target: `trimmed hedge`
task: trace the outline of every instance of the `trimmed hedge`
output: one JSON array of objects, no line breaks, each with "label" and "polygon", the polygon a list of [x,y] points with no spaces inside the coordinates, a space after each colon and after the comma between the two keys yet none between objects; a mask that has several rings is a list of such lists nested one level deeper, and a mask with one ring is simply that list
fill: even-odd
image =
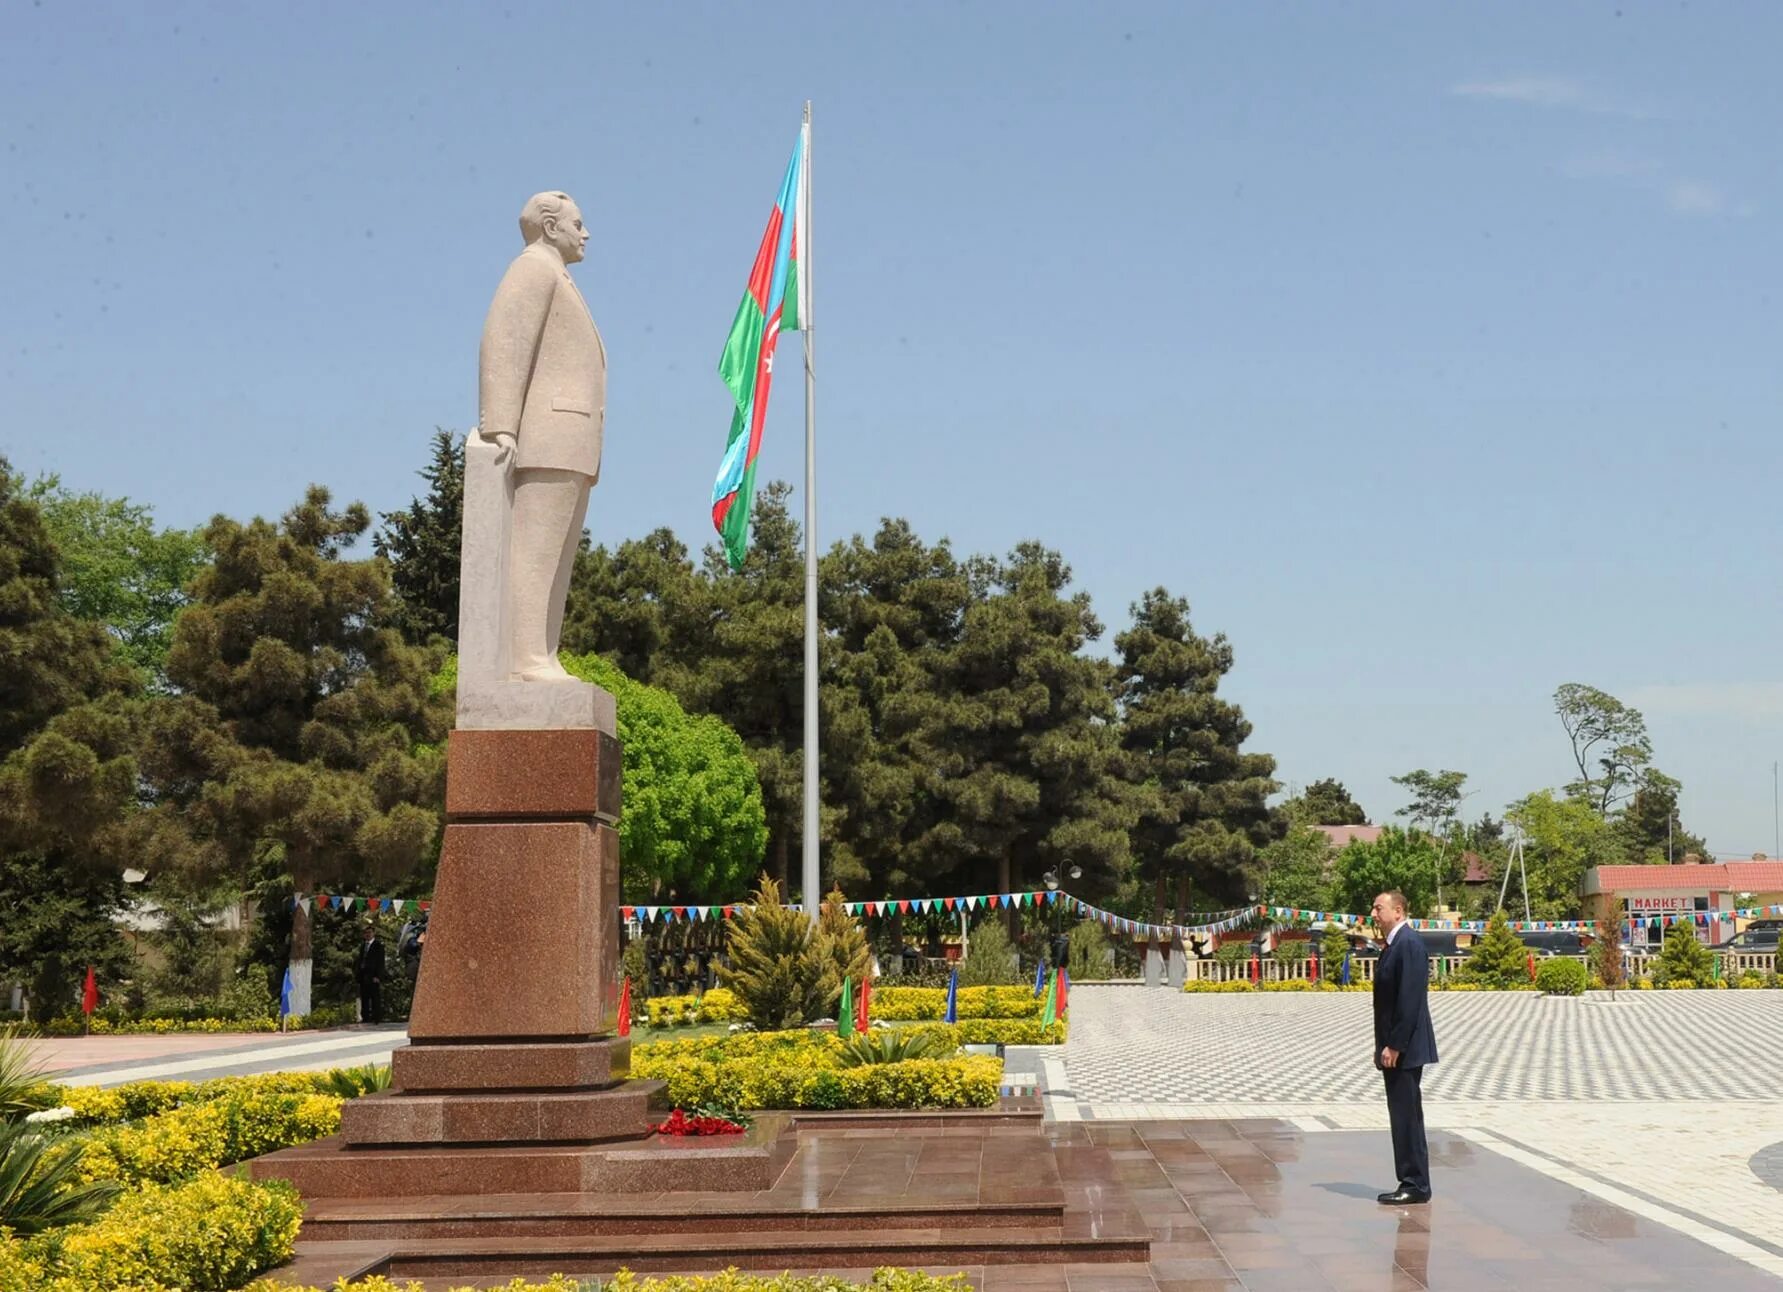
[{"label": "trimmed hedge", "polygon": [[[957,994],[957,1014],[960,1019],[1020,1019],[1037,1018],[1042,1014],[1044,1001],[1025,986],[960,987]],[[944,1019],[947,993],[944,988],[876,986],[871,993],[869,1008],[871,1019],[890,1021],[939,1021]]]},{"label": "trimmed hedge", "polygon": [[238,1287],[259,1273],[290,1260],[303,1209],[295,1190],[281,1182],[253,1183],[214,1174],[172,1188],[149,1186],[123,1197],[102,1219],[22,1241],[0,1234],[0,1292],[215,1292]]},{"label": "trimmed hedge", "polygon": [[1063,1045],[1067,1038],[1069,1024],[1061,1019],[1047,1028],[1039,1018],[1013,1019],[968,1019],[956,1024],[934,1023],[917,1023],[898,1030],[905,1032],[931,1033],[944,1036],[953,1046],[991,1044],[1007,1046]]},{"label": "trimmed hedge", "polygon": [[51,1086],[52,1105],[72,1108],[76,1114],[71,1125],[85,1127],[105,1126],[140,1120],[181,1107],[189,1107],[243,1094],[332,1094],[333,1071],[327,1072],[274,1073],[251,1076],[217,1078],[197,1083],[177,1081],[138,1081],[106,1089],[88,1086]]},{"label": "trimmed hedge", "polygon": [[325,1137],[339,1129],[342,1098],[326,1094],[267,1093],[249,1090],[189,1107],[177,1107],[148,1118],[138,1125],[119,1125],[98,1130],[85,1139],[78,1171],[82,1180],[114,1179],[129,1185],[172,1182],[269,1152]]},{"label": "trimmed hedge", "polygon": [[694,1038],[644,1044],[633,1049],[632,1075],[666,1080],[668,1101],[682,1107],[707,1106],[731,1109],[831,1109],[991,1107],[998,1101],[1002,1062],[992,1056],[974,1055],[842,1068],[841,1043],[833,1034],[807,1031],[744,1034],[727,1038]]},{"label": "trimmed hedge", "polygon": [[[605,1292],[969,1292],[970,1285],[963,1273],[943,1276],[882,1266],[865,1285],[836,1276],[763,1275],[740,1272],[734,1268],[715,1275],[661,1276],[636,1275],[625,1269],[601,1285]],[[540,1283],[519,1278],[490,1292],[584,1292],[588,1285],[559,1274]],[[424,1292],[420,1281],[397,1283],[381,1276],[337,1285],[327,1292]],[[319,1292],[323,1290],[267,1281],[254,1284],[247,1292]],[[474,1292],[469,1286],[450,1288],[447,1292]]]},{"label": "trimmed hedge", "polygon": [[[40,1029],[45,1035],[60,1037],[91,1035],[119,1035],[195,1033],[269,1033],[280,1031],[280,1021],[275,1017],[237,1018],[209,1017],[162,1017],[128,1018],[96,1013],[89,1022],[78,1015],[67,1015],[51,1020]],[[320,1030],[357,1022],[356,1007],[346,1006],[315,1010],[310,1015],[286,1017],[285,1029],[289,1031]]]},{"label": "trimmed hedge", "polygon": [[1564,958],[1546,958],[1538,966],[1535,986],[1538,991],[1552,995],[1576,996],[1585,994],[1589,981],[1589,974],[1583,962]]},{"label": "trimmed hedge", "polygon": [[653,1028],[742,1021],[748,1019],[748,1012],[731,989],[714,988],[700,995],[660,997],[653,997],[645,1002],[646,1025]]}]

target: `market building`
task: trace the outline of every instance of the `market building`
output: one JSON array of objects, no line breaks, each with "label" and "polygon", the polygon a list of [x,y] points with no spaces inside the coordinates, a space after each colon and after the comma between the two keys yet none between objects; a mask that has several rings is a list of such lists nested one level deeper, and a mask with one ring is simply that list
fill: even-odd
[{"label": "market building", "polygon": [[[1731,913],[1737,909],[1783,904],[1783,862],[1756,853],[1752,858],[1705,862],[1691,854],[1680,863],[1669,865],[1613,865],[1588,869],[1582,883],[1586,917],[1594,920],[1606,917],[1605,903],[1614,901],[1624,919],[1662,919],[1685,914],[1707,917],[1706,924],[1695,924],[1697,936],[1714,945],[1734,936],[1744,924]],[[1633,947],[1656,946],[1663,940],[1663,927],[1655,931],[1642,922],[1629,931]]]}]

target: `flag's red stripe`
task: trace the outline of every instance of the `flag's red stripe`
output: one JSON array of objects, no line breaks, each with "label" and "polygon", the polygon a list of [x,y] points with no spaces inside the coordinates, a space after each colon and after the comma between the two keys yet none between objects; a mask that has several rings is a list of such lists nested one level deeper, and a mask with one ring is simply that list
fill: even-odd
[{"label": "flag's red stripe", "polygon": [[757,373],[751,417],[750,438],[744,465],[754,461],[759,451],[772,377],[771,361],[776,351],[782,313],[782,309],[777,305],[765,328]]},{"label": "flag's red stripe", "polygon": [[749,278],[748,291],[758,307],[765,313],[768,307],[767,296],[773,274],[774,262],[783,221],[783,213],[777,206],[772,213]]},{"label": "flag's red stripe", "polygon": [[739,494],[733,491],[713,505],[712,511],[715,528],[722,532],[724,521]]}]

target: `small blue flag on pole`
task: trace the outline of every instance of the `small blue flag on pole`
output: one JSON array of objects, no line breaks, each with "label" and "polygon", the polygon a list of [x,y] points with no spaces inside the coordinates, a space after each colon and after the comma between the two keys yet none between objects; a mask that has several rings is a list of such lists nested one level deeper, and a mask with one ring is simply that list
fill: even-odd
[{"label": "small blue flag on pole", "polygon": [[288,965],[285,969],[280,993],[279,1008],[279,1014],[281,1021],[290,1014],[290,1010],[292,987],[291,971]]},{"label": "small blue flag on pole", "polygon": [[1351,982],[1351,958],[1350,953],[1346,952],[1343,963],[1342,970],[1342,983],[1348,986]]},{"label": "small blue flag on pole", "polygon": [[951,971],[947,992],[946,1002],[945,1023],[954,1024],[958,1022],[958,972],[956,968]]},{"label": "small blue flag on pole", "polygon": [[1043,954],[1037,962],[1036,975],[1034,986],[1034,994],[1037,998],[1041,996],[1045,990],[1046,974],[1045,958]]}]

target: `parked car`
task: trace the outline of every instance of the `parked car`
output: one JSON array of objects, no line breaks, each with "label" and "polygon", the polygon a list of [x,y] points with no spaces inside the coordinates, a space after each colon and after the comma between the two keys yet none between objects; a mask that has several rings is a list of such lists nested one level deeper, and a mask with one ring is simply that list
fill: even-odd
[{"label": "parked car", "polygon": [[1578,932],[1559,930],[1517,931],[1517,936],[1529,950],[1539,957],[1582,955],[1585,949],[1583,936]]},{"label": "parked car", "polygon": [[1777,954],[1783,937],[1783,919],[1761,919],[1751,921],[1746,928],[1731,938],[1714,945],[1717,950],[1763,954]]}]

